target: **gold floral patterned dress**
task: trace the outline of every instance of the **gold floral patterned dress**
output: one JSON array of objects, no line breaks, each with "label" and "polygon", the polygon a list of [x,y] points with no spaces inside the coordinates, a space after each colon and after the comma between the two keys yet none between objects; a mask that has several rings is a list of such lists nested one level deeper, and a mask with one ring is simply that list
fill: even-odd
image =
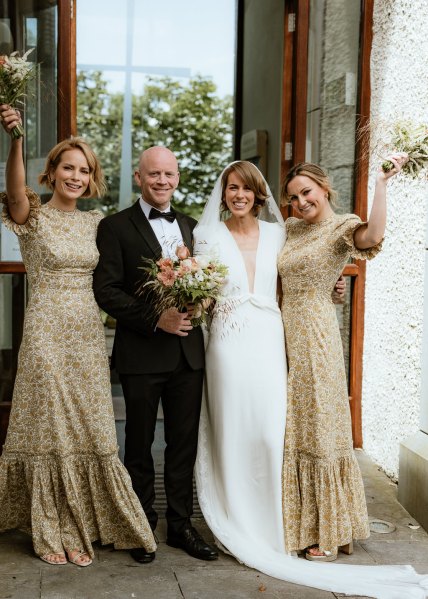
[{"label": "gold floral patterned dress", "polygon": [[364,539],[370,535],[362,477],[353,450],[348,393],[341,340],[335,308],[331,296],[335,284],[350,256],[361,259],[370,259],[376,255],[381,245],[362,251],[356,249],[353,242],[353,233],[362,223],[358,216],[349,214],[335,215],[317,224],[307,224],[301,219],[291,218],[286,221],[287,240],[278,260],[278,267],[282,282],[283,298],[282,310],[289,367],[287,421],[283,473],[283,509],[286,545],[289,551],[299,550],[318,543],[324,550],[332,550],[355,539]]},{"label": "gold floral patterned dress", "polygon": [[0,198],[6,205],[3,210],[3,220],[18,236],[30,287],[30,298],[26,313],[8,432],[0,462],[0,530],[19,528],[31,533],[36,554],[59,553],[66,549],[83,549],[93,557],[92,541],[99,540],[104,544],[113,543],[116,549],[142,547],[154,552],[156,546],[147,519],[133,490],[129,476],[118,456],[111,396],[109,371],[102,324],[92,290],[92,274],[99,258],[95,242],[97,226],[102,215],[98,211],[84,212],[63,212],[46,204],[41,207],[39,197],[27,187],[31,208],[29,218],[23,226],[14,223],[7,212],[7,197],[3,193]]}]

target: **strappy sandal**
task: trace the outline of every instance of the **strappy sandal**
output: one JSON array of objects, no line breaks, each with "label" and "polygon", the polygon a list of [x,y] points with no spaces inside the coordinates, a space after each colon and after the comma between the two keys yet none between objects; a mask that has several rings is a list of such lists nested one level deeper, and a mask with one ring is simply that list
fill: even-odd
[{"label": "strappy sandal", "polygon": [[[50,553],[46,554],[37,556],[43,561],[51,565],[66,565],[67,563],[67,559],[64,553]],[[64,561],[53,561],[49,559],[48,560],[49,556],[59,556],[64,557]]]},{"label": "strappy sandal", "polygon": [[[316,544],[309,547],[305,550],[305,558],[310,561],[327,562],[335,561],[337,558],[337,553],[333,553],[332,551],[324,550]],[[317,555],[310,553],[310,549],[316,549],[322,554]]]},{"label": "strappy sandal", "polygon": [[[318,546],[320,545],[315,544],[305,549],[305,558],[311,561],[328,562],[337,560],[337,548],[335,552],[324,550]],[[343,546],[339,546],[339,550],[348,555],[351,555],[353,552],[353,541]],[[313,548],[317,548],[322,555],[317,555],[311,554],[309,550]]]},{"label": "strappy sandal", "polygon": [[[89,557],[88,553],[82,550],[77,550],[73,551],[67,552],[68,560],[72,563],[80,567],[84,567],[88,566],[92,564],[92,560],[90,557],[88,561],[87,561],[79,563],[79,559],[84,556],[88,556]],[[73,553],[74,553],[73,557],[71,557],[72,552]]]}]

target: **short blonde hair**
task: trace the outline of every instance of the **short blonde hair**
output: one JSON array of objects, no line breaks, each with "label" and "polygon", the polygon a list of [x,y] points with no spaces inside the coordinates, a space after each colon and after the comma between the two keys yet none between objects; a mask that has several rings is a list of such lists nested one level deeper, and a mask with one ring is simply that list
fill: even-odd
[{"label": "short blonde hair", "polygon": [[311,179],[327,192],[329,202],[334,206],[336,206],[337,192],[332,187],[330,179],[327,173],[319,166],[313,163],[301,162],[290,169],[284,178],[281,189],[281,205],[290,205],[290,198],[287,191],[288,184],[297,176],[305,176]]},{"label": "short blonde hair", "polygon": [[87,188],[81,197],[83,198],[100,197],[104,195],[107,190],[103,173],[98,159],[94,152],[87,142],[82,137],[71,137],[60,142],[51,149],[47,157],[44,171],[39,175],[38,180],[41,185],[44,185],[53,191],[54,187],[50,175],[52,171],[56,169],[61,160],[63,152],[76,149],[80,150],[84,155],[88,163],[89,169],[89,183]]},{"label": "short blonde hair", "polygon": [[255,165],[248,161],[237,161],[228,166],[224,171],[222,177],[222,193],[221,208],[222,212],[229,210],[224,200],[229,175],[234,172],[238,175],[255,195],[255,201],[252,211],[254,216],[256,216],[264,205],[267,198],[269,198],[266,187],[266,182],[262,175]]}]

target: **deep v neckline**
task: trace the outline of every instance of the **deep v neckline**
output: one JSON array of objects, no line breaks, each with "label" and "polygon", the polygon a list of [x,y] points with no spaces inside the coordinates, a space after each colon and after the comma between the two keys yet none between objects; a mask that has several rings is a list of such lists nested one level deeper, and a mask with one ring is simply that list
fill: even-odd
[{"label": "deep v neckline", "polygon": [[258,267],[258,259],[259,255],[260,239],[262,232],[262,228],[260,225],[260,221],[258,221],[258,234],[257,246],[255,251],[253,288],[250,288],[250,282],[249,275],[245,259],[243,254],[235,238],[232,233],[228,228],[225,222],[221,223],[224,227],[232,241],[239,256],[246,276],[247,289],[249,294],[254,294],[256,287]]}]

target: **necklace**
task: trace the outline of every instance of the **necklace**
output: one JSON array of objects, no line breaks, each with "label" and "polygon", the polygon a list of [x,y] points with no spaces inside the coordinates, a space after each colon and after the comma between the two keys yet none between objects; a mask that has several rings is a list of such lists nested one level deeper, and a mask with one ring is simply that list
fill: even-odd
[{"label": "necklace", "polygon": [[69,215],[73,215],[77,213],[79,209],[75,208],[72,210],[66,210],[56,207],[49,202],[45,205],[47,206],[51,209],[64,214]]}]

